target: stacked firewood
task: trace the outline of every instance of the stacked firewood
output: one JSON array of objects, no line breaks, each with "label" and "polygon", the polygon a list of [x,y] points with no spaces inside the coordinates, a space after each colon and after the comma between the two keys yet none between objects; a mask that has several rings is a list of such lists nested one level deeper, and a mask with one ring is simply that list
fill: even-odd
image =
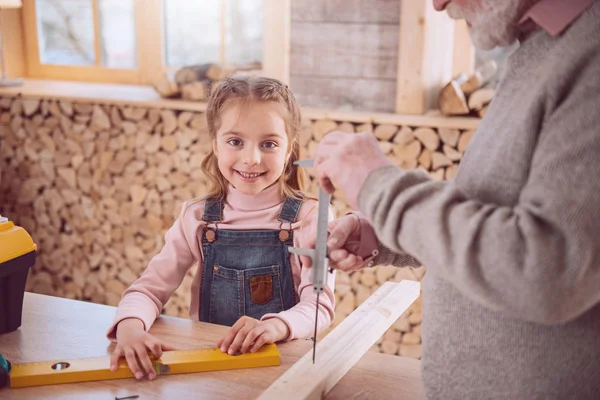
[{"label": "stacked firewood", "polygon": [[495,93],[495,89],[487,84],[496,72],[496,64],[493,62],[489,62],[469,76],[462,74],[450,81],[441,91],[439,97],[439,107],[442,114],[449,116],[472,115],[479,117],[483,117]]},{"label": "stacked firewood", "polygon": [[[165,233],[176,217],[183,202],[206,193],[207,181],[199,166],[211,148],[204,113],[119,105],[61,101],[50,99],[0,97],[0,214],[7,216],[30,232],[39,247],[38,260],[28,277],[27,290],[36,292],[112,305],[117,304],[123,291],[143,272],[149,261],[163,246]],[[377,137],[381,148],[393,163],[406,169],[421,168],[435,179],[451,179],[474,131],[470,130],[387,124],[355,123],[337,120],[306,118],[303,126],[302,149],[306,157],[312,156],[319,140],[332,130],[353,132],[370,131]],[[397,268],[385,266],[356,272],[352,274],[338,273],[336,296],[337,301],[335,325],[345,318],[385,281],[407,279],[420,280],[425,269]],[[420,357],[421,302],[417,301],[376,346],[378,351],[415,357]],[[187,317],[194,266],[165,307],[165,314]],[[338,217],[351,210],[342,195],[334,193],[332,204]],[[317,182],[311,175],[310,192],[316,193]]]},{"label": "stacked firewood", "polygon": [[155,90],[164,98],[180,98],[191,101],[204,101],[208,98],[211,88],[221,80],[227,76],[240,72],[249,73],[260,69],[260,64],[253,64],[233,66],[225,66],[213,63],[208,63],[199,65],[187,66],[179,69],[174,72],[164,72],[157,77],[152,83]]}]

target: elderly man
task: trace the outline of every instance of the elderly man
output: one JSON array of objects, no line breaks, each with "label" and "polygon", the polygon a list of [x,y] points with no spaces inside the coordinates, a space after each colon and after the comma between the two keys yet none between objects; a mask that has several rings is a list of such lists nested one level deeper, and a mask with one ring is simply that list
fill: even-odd
[{"label": "elderly man", "polygon": [[[435,8],[467,21],[475,44],[484,49],[510,44],[519,39],[519,47],[510,57],[495,96],[465,154],[454,181],[436,182],[419,170],[403,170],[389,164],[372,134],[331,133],[322,140],[316,151],[315,164],[321,185],[329,191],[341,190],[364,217],[351,214],[331,224],[329,246],[339,248],[330,254],[338,269],[351,270],[367,264],[426,265],[427,271],[423,284],[424,309],[422,375],[427,397],[439,399],[569,399],[600,399],[600,0],[434,0]],[[366,264],[370,241],[377,245],[373,232],[378,240],[379,255]],[[344,245],[361,238],[360,250]]]}]

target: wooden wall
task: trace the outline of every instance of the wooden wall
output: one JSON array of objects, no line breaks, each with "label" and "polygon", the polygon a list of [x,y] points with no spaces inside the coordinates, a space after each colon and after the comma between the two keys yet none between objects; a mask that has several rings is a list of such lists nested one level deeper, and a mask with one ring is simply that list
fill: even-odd
[{"label": "wooden wall", "polygon": [[298,99],[303,106],[314,107],[339,108],[349,110],[366,110],[382,112],[394,112],[395,106],[399,30],[400,0],[294,0],[292,4],[290,82]]}]

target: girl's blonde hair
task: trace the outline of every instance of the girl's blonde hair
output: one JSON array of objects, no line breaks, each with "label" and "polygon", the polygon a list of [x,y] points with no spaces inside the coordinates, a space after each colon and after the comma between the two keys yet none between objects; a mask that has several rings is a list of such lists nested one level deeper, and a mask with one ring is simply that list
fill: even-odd
[{"label": "girl's blonde hair", "polygon": [[[279,182],[281,190],[281,194],[288,197],[301,198],[305,187],[305,175],[303,169],[296,166],[294,162],[300,159],[301,112],[292,93],[288,86],[275,79],[263,77],[239,76],[228,76],[211,92],[208,102],[206,114],[208,129],[211,141],[214,141],[221,122],[219,118],[224,109],[234,103],[242,105],[253,102],[275,102],[284,106],[287,112],[284,117],[289,143],[289,155]],[[228,182],[219,170],[216,155],[213,150],[204,158],[201,167],[209,182],[209,192],[204,198],[216,197],[223,198],[227,195]]]}]

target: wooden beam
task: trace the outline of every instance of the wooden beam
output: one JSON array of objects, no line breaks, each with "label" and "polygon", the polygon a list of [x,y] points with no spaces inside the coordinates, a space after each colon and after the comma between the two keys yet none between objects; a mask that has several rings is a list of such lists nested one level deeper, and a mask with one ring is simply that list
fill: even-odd
[{"label": "wooden beam", "polygon": [[291,14],[291,0],[264,0],[263,59],[263,72],[264,76],[275,78],[289,85],[290,79],[290,60]]},{"label": "wooden beam", "polygon": [[92,0],[92,8],[94,31],[94,50],[95,66],[100,67],[102,66],[102,48],[101,23],[99,5],[99,0]]},{"label": "wooden beam", "polygon": [[312,351],[306,354],[266,390],[259,396],[258,400],[279,400],[322,399],[335,385],[374,344],[377,340],[410,306],[418,297],[420,293],[420,286],[419,282],[405,280],[400,282],[387,282],[382,286],[321,341],[317,344],[316,363],[312,364]]},{"label": "wooden beam", "polygon": [[437,107],[437,96],[440,89],[452,78],[453,58],[454,23],[445,12],[435,12],[431,0],[402,0],[400,10],[400,31],[398,57],[398,66],[396,104],[396,112],[400,114],[422,114],[429,110]]},{"label": "wooden beam", "polygon": [[137,70],[139,83],[144,84],[150,84],[166,70],[164,59],[164,20],[163,15],[162,0],[135,0],[136,43],[137,45]]},{"label": "wooden beam", "polygon": [[2,39],[4,62],[6,70],[6,74],[8,78],[18,78],[26,76],[26,63],[24,47],[24,38],[22,22],[22,14],[21,9],[5,9],[0,12],[0,25],[2,28]]},{"label": "wooden beam", "polygon": [[467,25],[465,20],[455,21],[453,58],[453,64],[452,79],[462,74],[469,76],[473,74],[475,65],[475,49],[471,41]]},{"label": "wooden beam", "polygon": [[227,45],[226,41],[227,37],[227,8],[231,5],[229,5],[227,0],[220,0],[221,5],[220,10],[220,22],[219,26],[220,32],[220,61],[221,65],[227,65]]}]

